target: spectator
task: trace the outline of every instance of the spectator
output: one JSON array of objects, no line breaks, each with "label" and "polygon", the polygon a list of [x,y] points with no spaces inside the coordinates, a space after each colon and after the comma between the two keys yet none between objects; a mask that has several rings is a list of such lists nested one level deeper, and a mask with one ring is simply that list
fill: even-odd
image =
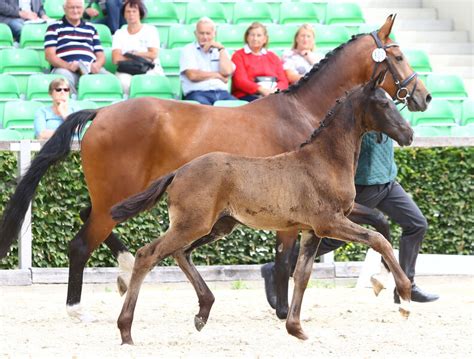
[{"label": "spectator", "polygon": [[314,52],[315,42],[315,33],[313,27],[308,24],[303,24],[298,30],[295,35],[293,44],[291,49],[285,51],[282,56],[283,66],[286,75],[290,84],[292,84],[296,82],[313,67],[313,65],[322,58]]},{"label": "spectator", "polygon": [[245,47],[233,53],[232,60],[236,66],[232,84],[232,94],[237,98],[248,101],[252,101],[275,92],[279,89],[282,90],[288,88],[288,82],[281,61],[276,54],[266,49],[268,42],[268,37],[266,28],[262,23],[253,22],[246,31],[244,37]]},{"label": "spectator", "polygon": [[[112,61],[116,64],[121,61],[130,60],[123,54],[128,53],[142,57],[154,63],[155,67],[147,72],[147,74],[165,75],[160,65],[158,54],[160,41],[158,33],[155,27],[146,24],[142,24],[141,21],[145,15],[145,8],[140,0],[126,0],[122,8],[121,12],[128,24],[126,28],[118,30],[113,37],[112,52]],[[124,93],[128,95],[132,76],[131,74],[120,72],[115,72],[121,83]]]},{"label": "spectator", "polygon": [[123,25],[125,24],[125,20],[121,11],[123,0],[89,0],[85,10],[84,19],[92,19],[98,16],[99,12],[97,9],[93,8],[93,4],[97,4],[102,11],[104,18],[102,19],[95,19],[91,22],[97,23],[101,23],[107,25],[113,34]]},{"label": "spectator", "polygon": [[70,88],[73,93],[77,93],[77,86],[80,75],[87,74],[108,73],[103,67],[105,60],[105,56],[99,38],[97,31],[91,23],[82,21],[82,15],[84,11],[84,5],[83,0],[65,0],[64,7],[65,16],[61,19],[51,24],[48,28],[45,37],[45,52],[46,60],[50,63],[53,68],[52,73],[56,73],[63,76],[68,80]]},{"label": "spectator", "polygon": [[55,130],[61,125],[69,114],[79,110],[80,109],[74,109],[69,103],[70,88],[67,80],[63,78],[59,78],[52,81],[49,86],[49,94],[52,98],[52,105],[43,107],[37,110],[34,121],[35,135],[36,138],[42,140],[48,139],[53,135]]},{"label": "spectator", "polygon": [[195,100],[202,104],[213,105],[216,100],[236,100],[229,92],[227,83],[235,68],[235,67],[223,45],[215,41],[216,28],[215,24],[211,19],[204,17],[197,22],[195,33],[196,41],[183,47],[180,58],[180,75],[183,92],[185,100]]},{"label": "spectator", "polygon": [[45,13],[41,0],[4,0],[0,2],[0,23],[5,23],[11,28],[15,41],[19,41],[22,28],[24,24],[25,20],[49,19]]}]

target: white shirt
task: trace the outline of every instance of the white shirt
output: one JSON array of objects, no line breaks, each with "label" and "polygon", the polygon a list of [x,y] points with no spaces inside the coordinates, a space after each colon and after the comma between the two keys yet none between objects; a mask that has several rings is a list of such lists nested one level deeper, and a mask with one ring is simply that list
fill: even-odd
[{"label": "white shirt", "polygon": [[[284,70],[291,70],[301,75],[306,74],[313,66],[301,55],[292,49],[288,50],[285,50],[282,57],[283,66]],[[313,51],[314,56],[317,60],[317,62],[321,60],[321,56]]]},{"label": "white shirt", "polygon": [[[228,85],[219,79],[210,79],[197,82],[194,82],[188,79],[184,72],[187,70],[199,70],[211,72],[219,72],[220,62],[220,55],[217,48],[213,48],[207,53],[203,51],[197,42],[194,42],[183,47],[180,57],[180,77],[184,96],[193,91],[198,91],[221,90],[228,91]],[[226,51],[225,49],[221,51]]]},{"label": "white shirt", "polygon": [[23,11],[32,11],[31,6],[31,0],[19,0],[19,8]]},{"label": "white shirt", "polygon": [[[120,49],[122,54],[133,51],[140,52],[147,52],[149,48],[160,48],[160,43],[159,36],[158,32],[154,26],[143,24],[141,30],[135,34],[130,34],[126,27],[117,30],[113,36],[112,50]],[[154,61],[156,65],[159,65],[159,58],[157,57]]]}]

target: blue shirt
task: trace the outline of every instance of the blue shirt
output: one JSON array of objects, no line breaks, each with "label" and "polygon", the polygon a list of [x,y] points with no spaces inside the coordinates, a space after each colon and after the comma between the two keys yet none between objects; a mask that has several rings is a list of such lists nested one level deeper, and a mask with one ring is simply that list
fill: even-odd
[{"label": "blue shirt", "polygon": [[[35,137],[38,137],[41,132],[46,129],[54,130],[58,128],[64,121],[61,117],[53,112],[52,106],[45,106],[38,109],[35,114],[34,125],[35,133]],[[80,110],[80,108],[76,108],[73,104],[69,103],[68,110],[68,115],[72,113]]]}]

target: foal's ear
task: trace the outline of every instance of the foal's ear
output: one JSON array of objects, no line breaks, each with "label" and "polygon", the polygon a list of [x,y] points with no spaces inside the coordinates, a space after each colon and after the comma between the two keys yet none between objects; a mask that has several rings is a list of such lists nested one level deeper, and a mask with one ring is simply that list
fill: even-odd
[{"label": "foal's ear", "polygon": [[395,20],[396,16],[396,14],[392,14],[388,16],[385,23],[384,24],[380,29],[378,33],[379,38],[384,42],[387,40],[391,32],[393,24]]}]

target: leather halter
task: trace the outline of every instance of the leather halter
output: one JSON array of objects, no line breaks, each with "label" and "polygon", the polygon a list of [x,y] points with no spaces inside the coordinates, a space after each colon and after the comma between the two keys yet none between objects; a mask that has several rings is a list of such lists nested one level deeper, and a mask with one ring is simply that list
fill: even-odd
[{"label": "leather halter", "polygon": [[[392,62],[387,55],[381,62],[376,62],[371,79],[373,79],[375,75],[378,65],[382,62],[386,60],[388,70],[391,74],[398,89],[396,95],[396,104],[403,103],[407,106],[408,99],[412,96],[416,89],[417,85],[416,79],[418,74],[414,72],[408,77],[404,80],[400,81],[395,71],[395,68]],[[399,45],[395,43],[391,43],[386,45],[385,46],[379,38],[376,30],[370,34],[374,39],[378,49],[382,49],[384,52],[387,48],[394,47],[399,47]],[[406,86],[413,80],[415,81],[411,94]]]}]

